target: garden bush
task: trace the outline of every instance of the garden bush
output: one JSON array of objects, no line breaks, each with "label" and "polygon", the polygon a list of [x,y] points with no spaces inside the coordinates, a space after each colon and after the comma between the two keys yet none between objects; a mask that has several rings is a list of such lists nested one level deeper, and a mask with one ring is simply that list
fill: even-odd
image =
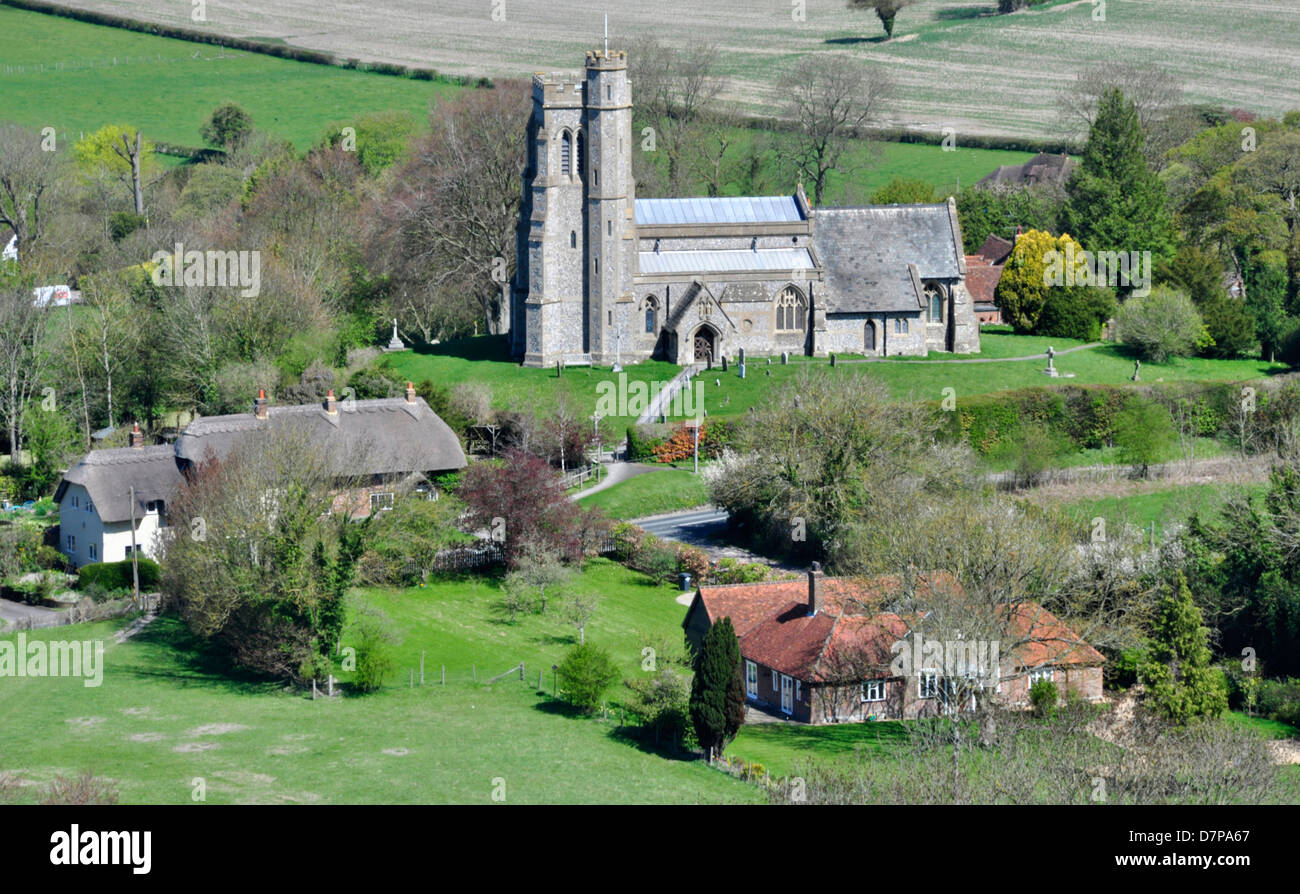
[{"label": "garden bush", "polygon": [[571,648],[564,656],[557,669],[562,694],[568,702],[586,713],[593,713],[600,704],[605,692],[619,677],[618,670],[606,650],[589,642]]},{"label": "garden bush", "polygon": [[[92,563],[80,567],[78,574],[78,589],[83,589],[92,584],[109,591],[121,589],[132,589],[133,585],[132,561],[128,559],[117,562],[108,562]],[[139,583],[141,590],[150,590],[157,587],[160,577],[160,567],[156,561],[141,557],[138,562]]]}]

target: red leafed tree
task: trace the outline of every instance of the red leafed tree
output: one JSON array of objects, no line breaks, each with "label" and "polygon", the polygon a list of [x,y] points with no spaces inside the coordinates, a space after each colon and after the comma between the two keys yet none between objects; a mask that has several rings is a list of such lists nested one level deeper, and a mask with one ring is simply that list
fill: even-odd
[{"label": "red leafed tree", "polygon": [[[684,425],[673,432],[672,436],[661,444],[655,447],[653,451],[657,460],[662,463],[673,462],[691,457],[694,453],[695,447],[695,434],[691,425]],[[700,423],[699,430],[699,443],[703,449],[706,436],[706,426]]]},{"label": "red leafed tree", "polygon": [[513,569],[524,544],[530,542],[551,552],[568,561],[580,561],[582,554],[581,511],[568,500],[560,478],[545,460],[519,450],[509,450],[501,462],[482,462],[471,465],[464,474],[459,493],[467,505],[471,521],[475,526],[486,528],[496,537],[501,537],[507,567]]}]

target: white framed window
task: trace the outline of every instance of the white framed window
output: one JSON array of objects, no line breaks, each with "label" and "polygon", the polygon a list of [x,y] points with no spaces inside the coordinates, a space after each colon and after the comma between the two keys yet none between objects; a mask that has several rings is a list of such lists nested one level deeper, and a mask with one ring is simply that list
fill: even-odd
[{"label": "white framed window", "polygon": [[755,662],[746,660],[746,688],[747,696],[752,697],[757,697],[758,677],[757,666]]},{"label": "white framed window", "polygon": [[78,495],[73,495],[71,499],[71,503],[74,508],[80,508],[80,499]]},{"label": "white framed window", "polygon": [[918,697],[924,699],[937,697],[940,691],[939,677],[936,669],[922,669],[918,676]]},{"label": "white framed window", "polygon": [[780,675],[781,708],[782,712],[788,714],[793,714],[794,698],[794,693],[793,678],[784,674]]},{"label": "white framed window", "polygon": [[93,501],[89,497],[86,502],[85,509],[88,513],[94,513],[95,509]]},{"label": "white framed window", "polygon": [[76,537],[70,534],[65,536],[65,547],[67,552],[71,553],[75,553],[76,547]]},{"label": "white framed window", "polygon": [[370,494],[370,508],[372,513],[379,511],[385,511],[393,509],[394,505],[395,496],[393,492],[384,492]]},{"label": "white framed window", "polygon": [[88,555],[91,560],[98,560],[98,549],[96,544],[92,543],[88,545]]},{"label": "white framed window", "polygon": [[875,702],[884,701],[886,697],[886,681],[882,680],[873,680],[862,683],[862,689],[861,698],[862,702]]},{"label": "white framed window", "polygon": [[1027,676],[1028,682],[1027,684],[1030,688],[1037,683],[1041,681],[1054,682],[1054,671],[1050,668],[1030,671]]},{"label": "white framed window", "polygon": [[779,684],[778,673],[774,668],[771,672],[772,682],[772,687],[773,691],[779,691]]}]

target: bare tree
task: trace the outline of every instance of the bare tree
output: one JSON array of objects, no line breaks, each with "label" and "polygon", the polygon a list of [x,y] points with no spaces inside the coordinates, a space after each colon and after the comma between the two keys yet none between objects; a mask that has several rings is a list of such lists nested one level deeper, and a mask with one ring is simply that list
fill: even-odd
[{"label": "bare tree", "polygon": [[849,0],[848,8],[858,10],[870,10],[875,12],[885,30],[887,40],[892,38],[896,16],[904,8],[914,4],[917,0]]},{"label": "bare tree", "polygon": [[846,175],[857,168],[846,155],[846,151],[865,125],[878,116],[895,92],[895,82],[883,68],[852,65],[843,59],[806,55],[781,79],[781,87],[786,96],[785,113],[794,123],[791,145],[788,150],[802,177],[812,182],[815,203],[821,204],[825,198],[828,176],[832,170]]},{"label": "bare tree", "polygon": [[34,305],[32,293],[24,287],[0,288],[0,415],[6,427],[11,455],[16,462],[22,454],[24,425],[29,403],[38,392],[49,356],[47,337],[49,310]]},{"label": "bare tree", "polygon": [[1144,136],[1144,154],[1152,168],[1160,169],[1165,152],[1191,135],[1176,119],[1175,110],[1182,101],[1183,90],[1177,79],[1167,71],[1156,66],[1107,62],[1097,64],[1079,72],[1074,82],[1060,93],[1058,100],[1058,113],[1067,132],[1079,138],[1086,136],[1096,118],[1100,99],[1108,90],[1117,88],[1134,104]]},{"label": "bare tree", "polygon": [[425,341],[469,329],[476,316],[491,334],[498,332],[503,318],[502,285],[512,278],[529,108],[527,89],[520,83],[506,82],[491,90],[470,91],[436,106],[430,116],[431,132],[413,146],[410,161],[397,171],[375,217],[379,222],[373,249],[395,280],[395,309],[398,316],[418,330]]},{"label": "bare tree", "polygon": [[40,135],[15,125],[3,123],[0,127],[0,220],[15,232],[19,263],[23,263],[35,243],[40,239],[46,224],[45,213],[57,181],[58,166],[56,153],[44,149]]}]

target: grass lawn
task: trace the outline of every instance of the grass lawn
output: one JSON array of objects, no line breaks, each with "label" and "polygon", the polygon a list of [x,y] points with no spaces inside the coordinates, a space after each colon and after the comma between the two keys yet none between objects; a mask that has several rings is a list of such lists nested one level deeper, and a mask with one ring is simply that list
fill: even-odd
[{"label": "grass lawn", "polygon": [[[417,382],[427,379],[448,387],[467,382],[484,382],[492,388],[493,406],[500,410],[531,411],[542,416],[554,410],[561,393],[566,396],[574,413],[589,420],[596,410],[599,384],[606,381],[617,386],[620,377],[607,367],[569,367],[558,378],[555,369],[524,368],[508,357],[504,336],[481,336],[452,341],[418,350],[387,355],[379,361],[393,376]],[[656,361],[647,361],[623,367],[628,382],[667,383],[682,370],[677,365]],[[608,416],[601,420],[600,430],[605,443],[621,442],[626,434],[626,426],[636,420],[637,412]],[[651,385],[650,395],[659,390]]]},{"label": "grass lawn", "polygon": [[1193,512],[1198,512],[1205,518],[1217,511],[1230,496],[1243,493],[1258,494],[1266,490],[1266,485],[1210,484],[1193,484],[1159,488],[1146,493],[1085,499],[1060,504],[1059,508],[1086,526],[1095,517],[1105,518],[1109,526],[1129,524],[1145,529],[1155,522],[1157,535],[1174,525],[1184,523]]},{"label": "grass lawn", "polygon": [[1300,737],[1300,729],[1283,722],[1264,717],[1250,716],[1243,712],[1237,711],[1229,711],[1225,716],[1225,722],[1231,725],[1251,729],[1270,739],[1284,739]]},{"label": "grass lawn", "polygon": [[189,146],[203,145],[198,129],[217,104],[235,100],[251,114],[257,128],[290,140],[301,150],[318,141],[332,124],[345,125],[363,115],[385,110],[408,111],[422,126],[431,100],[463,88],[448,83],[424,81],[359,72],[133,32],[0,5],[0,121],[12,121],[35,129],[55,127],[61,147],[104,125],[114,123],[137,125],[147,139]]},{"label": "grass lawn", "polygon": [[579,503],[585,507],[599,507],[607,516],[618,519],[631,519],[705,505],[709,502],[708,490],[702,478],[689,470],[666,467],[660,470],[644,473],[582,499]]},{"label": "grass lawn", "polygon": [[[1079,344],[1068,340],[995,333],[981,335],[983,353],[974,355],[932,354],[931,358],[901,358],[855,363],[852,356],[841,355],[836,359],[845,361],[832,370],[827,359],[813,358],[783,366],[777,361],[768,366],[765,358],[756,358],[747,365],[747,378],[742,380],[735,365],[725,374],[719,369],[698,376],[704,387],[704,402],[710,416],[736,416],[769,399],[774,387],[789,386],[806,370],[816,375],[872,376],[886,384],[895,399],[941,400],[947,387],[955,389],[958,403],[962,397],[1028,387],[1076,384],[1130,384],[1134,361],[1122,346],[1110,343],[1066,355],[1055,362],[1057,368],[1075,377],[1052,380],[1042,374],[1045,363],[1042,359],[1012,360],[1002,358],[1043,353],[1049,343],[1059,350]],[[1286,371],[1286,365],[1255,359],[1221,360],[1206,358],[1176,358],[1164,364],[1142,363],[1140,381],[1144,383],[1183,381],[1249,381]],[[986,363],[952,362],[985,358],[995,359]]]},{"label": "grass lawn", "polygon": [[782,722],[752,724],[744,726],[726,752],[729,756],[763,764],[774,777],[788,776],[794,772],[801,762],[813,758],[820,760],[851,758],[861,750],[881,754],[905,738],[904,725],[897,721],[882,721],[874,723],[849,723],[819,726]]},{"label": "grass lawn", "polygon": [[[178,622],[164,617],[123,645],[113,643],[114,622],[64,627],[28,635],[44,639],[105,639],[104,685],[90,689],[74,678],[0,678],[0,714],[6,718],[0,769],[38,783],[88,767],[118,782],[123,803],[191,803],[191,780],[206,779],[208,803],[491,803],[494,777],[504,778],[508,803],[746,803],[762,801],[760,790],[697,763],[654,754],[614,732],[616,724],[569,716],[536,690],[536,671],[557,661],[576,635],[555,613],[506,625],[492,611],[495,581],[467,578],[404,591],[367,591],[363,598],[384,608],[405,638],[390,686],[373,695],[315,701],[274,684],[228,677],[204,660]],[[658,633],[679,643],[682,610],[671,591],[609,562],[595,561],[579,585],[602,596],[586,636],[607,647],[626,675],[639,672],[641,635]],[[481,681],[522,661],[526,662],[527,684],[512,674],[492,686],[472,682],[471,665],[477,664]],[[408,674],[426,651],[426,687],[407,688]],[[443,663],[447,664],[447,686],[437,685]]]}]

